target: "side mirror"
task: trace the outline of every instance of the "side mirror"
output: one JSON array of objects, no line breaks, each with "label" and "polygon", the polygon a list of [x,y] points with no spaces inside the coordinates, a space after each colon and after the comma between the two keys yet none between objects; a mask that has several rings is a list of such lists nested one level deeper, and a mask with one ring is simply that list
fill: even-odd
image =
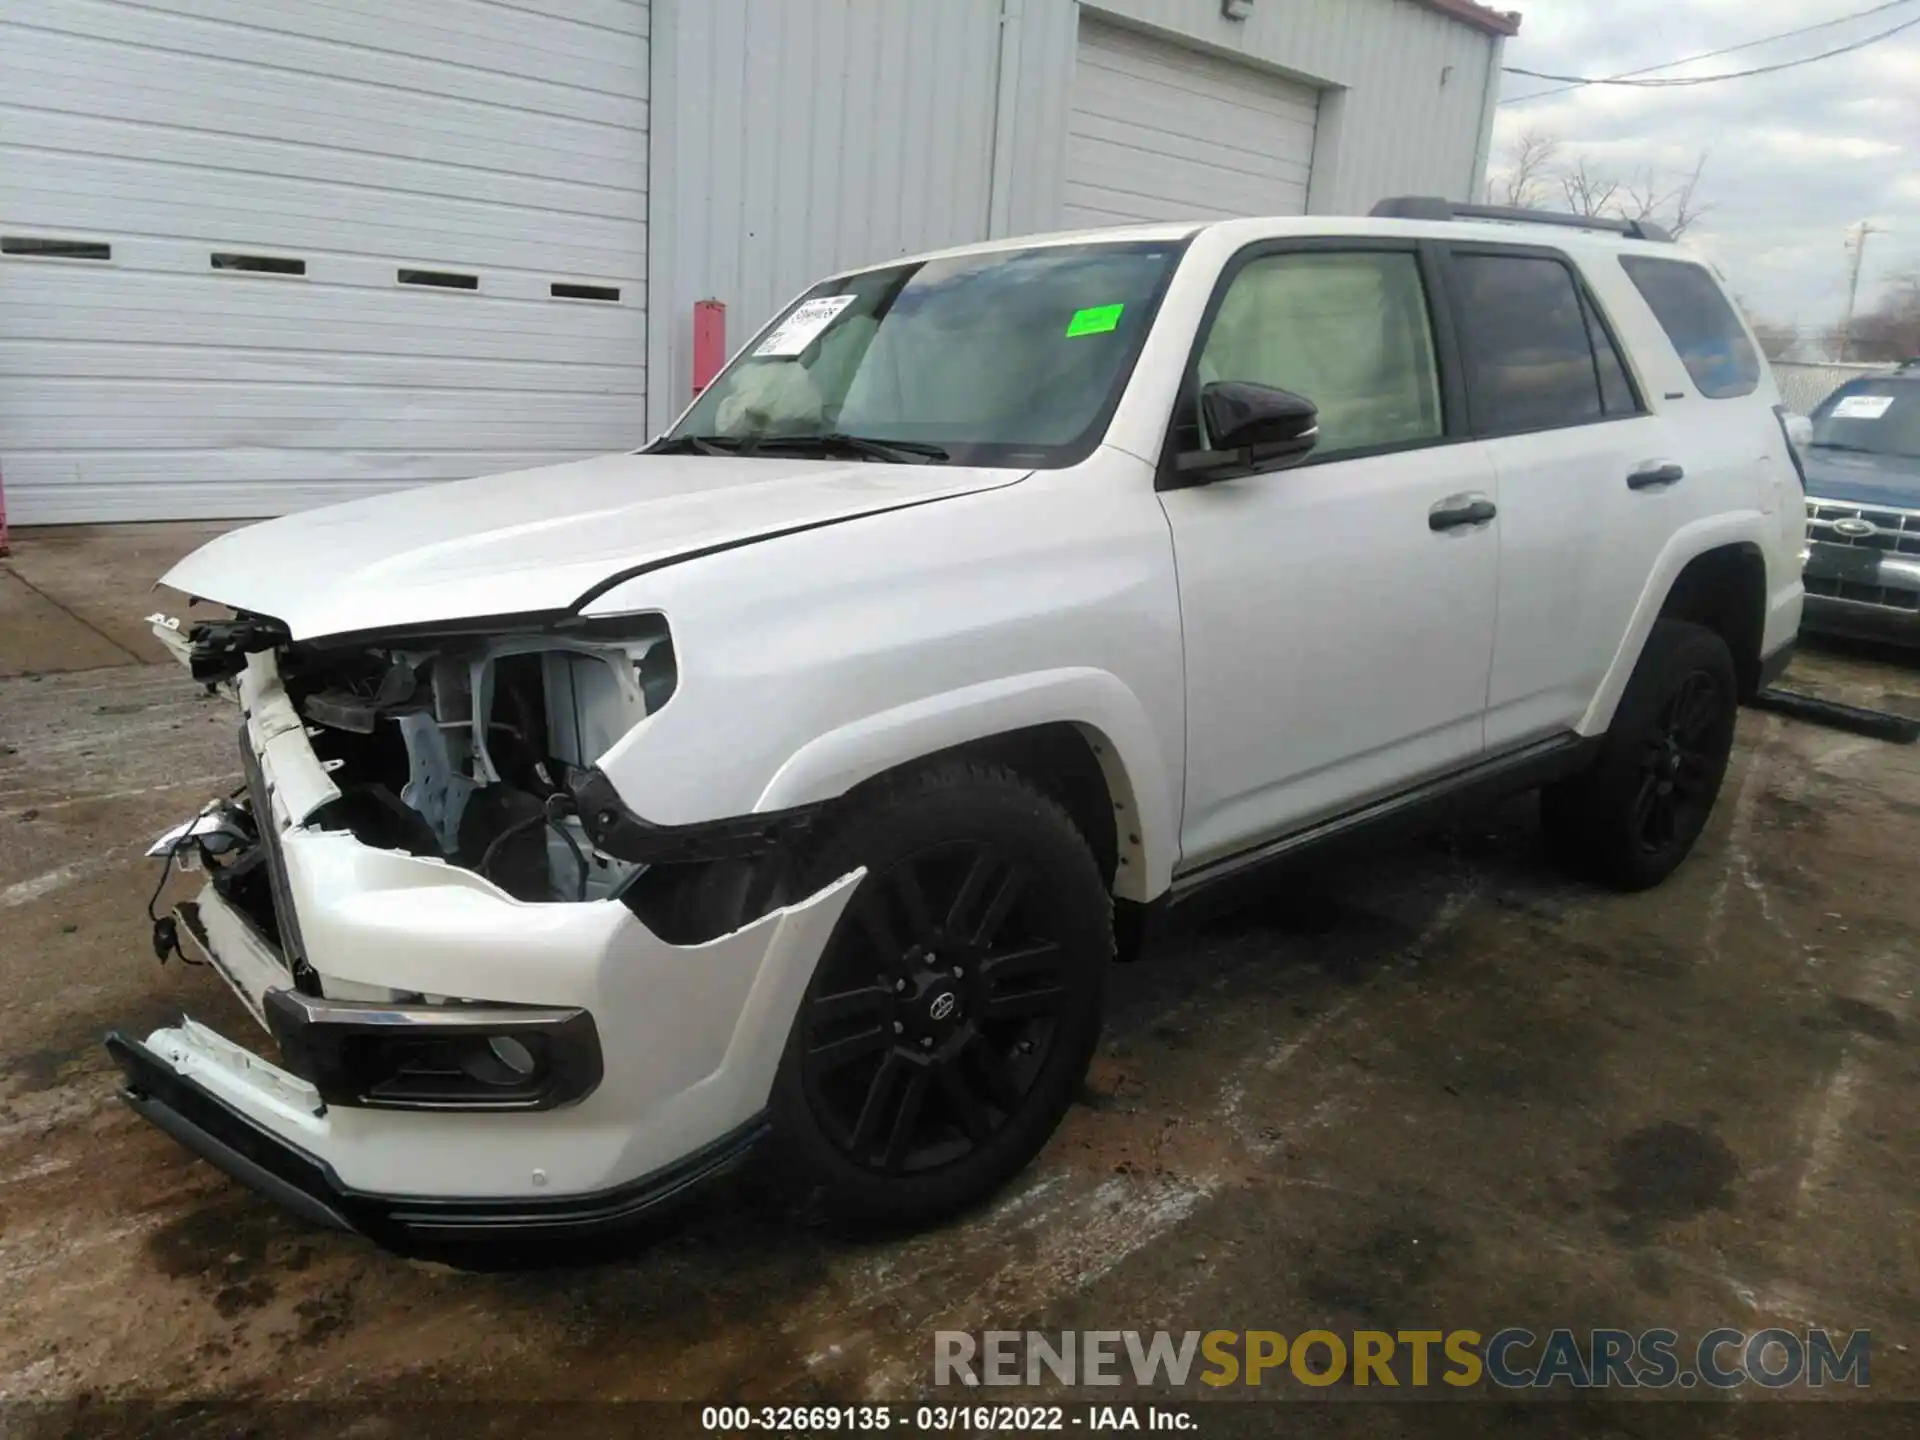
[{"label": "side mirror", "polygon": [[1201,416],[1213,448],[1179,454],[1175,465],[1184,483],[1196,484],[1290,467],[1303,461],[1318,441],[1317,407],[1311,400],[1287,390],[1249,382],[1217,381],[1202,385],[1199,401]]}]

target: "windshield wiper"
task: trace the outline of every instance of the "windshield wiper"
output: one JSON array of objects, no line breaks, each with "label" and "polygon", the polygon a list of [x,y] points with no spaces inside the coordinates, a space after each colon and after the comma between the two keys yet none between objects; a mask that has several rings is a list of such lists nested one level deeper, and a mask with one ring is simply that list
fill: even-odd
[{"label": "windshield wiper", "polygon": [[1811,444],[1812,448],[1867,454],[1880,454],[1885,452],[1878,451],[1869,447],[1842,443],[1813,441]]},{"label": "windshield wiper", "polygon": [[736,456],[740,450],[740,441],[734,437],[689,435],[680,435],[663,439],[645,448],[641,453],[651,454],[688,453],[713,456]]},{"label": "windshield wiper", "polygon": [[763,450],[804,451],[822,454],[851,454],[861,458],[892,463],[925,463],[946,461],[950,453],[939,445],[911,440],[883,440],[843,433],[814,434],[779,434],[760,437],[754,448]]}]

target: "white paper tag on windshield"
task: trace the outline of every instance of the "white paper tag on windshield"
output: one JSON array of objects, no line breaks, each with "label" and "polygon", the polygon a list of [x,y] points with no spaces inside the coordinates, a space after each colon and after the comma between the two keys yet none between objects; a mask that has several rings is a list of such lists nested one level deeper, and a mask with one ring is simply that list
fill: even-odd
[{"label": "white paper tag on windshield", "polygon": [[793,310],[754,352],[757,357],[798,356],[807,348],[857,296],[853,295],[835,295],[807,300]]},{"label": "white paper tag on windshield", "polygon": [[1829,419],[1879,419],[1892,407],[1894,396],[1855,395],[1842,398],[1830,413]]}]

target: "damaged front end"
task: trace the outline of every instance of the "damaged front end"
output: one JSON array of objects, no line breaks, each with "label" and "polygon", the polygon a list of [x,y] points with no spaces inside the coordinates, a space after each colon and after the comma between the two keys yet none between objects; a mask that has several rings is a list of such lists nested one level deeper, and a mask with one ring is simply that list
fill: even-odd
[{"label": "damaged front end", "polygon": [[[164,835],[151,852],[208,876],[199,894],[157,921],[156,950],[179,949],[220,972],[277,1045],[275,1064],[189,1020],[141,1039],[109,1037],[132,1105],[199,1153],[312,1218],[395,1242],[618,1224],[737,1160],[763,1131],[766,1102],[795,1009],[858,874],[805,898],[783,893],[778,853],[812,816],[790,811],[701,826],[655,827],[630,811],[596,762],[671,700],[678,681],[671,636],[659,615],[524,632],[396,636],[351,643],[293,644],[276,621],[248,616],[179,628],[157,617],[156,629],[205,684],[230,686],[239,702],[243,789]],[[739,873],[722,911],[688,905],[727,866]]]}]

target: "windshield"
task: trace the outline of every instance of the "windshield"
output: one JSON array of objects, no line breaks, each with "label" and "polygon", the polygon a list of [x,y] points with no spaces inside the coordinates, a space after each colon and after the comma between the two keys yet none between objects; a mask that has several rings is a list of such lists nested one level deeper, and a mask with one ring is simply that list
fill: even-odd
[{"label": "windshield", "polygon": [[1816,409],[1813,418],[1812,446],[1915,459],[1920,459],[1920,382],[1888,379],[1852,381]]},{"label": "windshield", "polygon": [[[1184,242],[1156,241],[1043,247],[934,260],[853,274],[817,285],[727,368],[659,445],[701,450],[700,441],[723,441],[725,453],[802,445],[813,436],[921,447],[913,459],[990,465],[1059,466],[1083,459],[1104,432]],[[896,458],[877,445],[867,448],[869,458]]]}]

